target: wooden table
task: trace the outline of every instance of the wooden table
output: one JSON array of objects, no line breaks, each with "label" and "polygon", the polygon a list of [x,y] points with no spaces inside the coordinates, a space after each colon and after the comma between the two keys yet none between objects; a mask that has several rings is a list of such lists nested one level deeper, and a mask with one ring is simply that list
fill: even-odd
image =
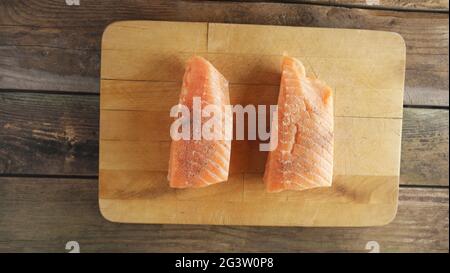
[{"label": "wooden table", "polygon": [[[205,251],[228,252],[238,251],[311,252],[362,252],[369,241],[377,241],[382,252],[449,252],[449,247],[449,111],[449,83],[448,68],[449,30],[448,1],[382,0],[378,1],[344,0],[287,1],[280,3],[260,1],[222,2],[216,1],[80,0],[80,5],[67,5],[78,1],[19,0],[0,2],[0,252],[65,252],[66,241],[78,241],[82,252],[194,252]],[[101,217],[98,207],[98,137],[100,46],[103,29],[112,21],[133,19],[220,22],[369,29],[395,31],[403,36],[407,45],[407,66],[404,105],[400,202],[397,218],[388,226],[372,228],[301,228],[171,225],[138,225],[109,223]]]}]

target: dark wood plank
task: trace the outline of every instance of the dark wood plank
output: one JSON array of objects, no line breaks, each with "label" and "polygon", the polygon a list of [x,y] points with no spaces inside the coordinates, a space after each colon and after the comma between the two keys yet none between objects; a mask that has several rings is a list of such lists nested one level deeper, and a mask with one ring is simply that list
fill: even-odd
[{"label": "dark wood plank", "polygon": [[0,26],[0,76],[0,87],[6,89],[50,90],[91,92],[99,89],[100,53],[100,40],[103,30],[102,28],[76,27],[47,28],[43,27],[18,26]]},{"label": "dark wood plank", "polygon": [[239,3],[179,1],[104,1],[84,0],[81,6],[65,6],[64,1],[58,2],[47,0],[20,1],[3,1],[0,6],[0,42],[4,53],[0,54],[0,88],[35,89],[70,91],[98,92],[99,61],[100,34],[106,25],[116,20],[164,20],[221,22],[326,27],[382,30],[399,32],[404,38],[407,46],[407,60],[405,105],[434,105],[449,106],[448,53],[448,14],[440,13],[374,10],[303,4],[257,3]]},{"label": "dark wood plank", "polygon": [[40,47],[28,46],[24,47],[6,46],[0,46],[0,85],[2,89],[50,90],[62,91],[89,92],[99,89],[99,77],[100,55],[98,51],[92,51],[88,53],[84,51],[63,49],[46,47]]},{"label": "dark wood plank", "polygon": [[[332,5],[348,7],[376,8],[380,9],[405,10],[437,11],[448,11],[449,7],[449,0],[277,0],[275,2],[294,3],[308,3],[324,5]],[[268,2],[274,2],[269,0],[241,0],[239,1],[254,2],[259,2],[263,1]]]},{"label": "dark wood plank", "polygon": [[79,175],[89,175],[96,174],[98,170],[98,117],[99,113],[98,96],[49,95],[34,93],[8,92],[0,92],[0,173],[30,174]]},{"label": "dark wood plank", "polygon": [[103,33],[103,27],[93,26],[60,26],[56,27],[32,26],[0,26],[0,46],[11,46],[36,47],[53,48],[70,50],[91,51],[98,51],[100,48],[101,37]]},{"label": "dark wood plank", "polygon": [[404,99],[404,105],[409,106],[437,106],[448,107],[449,97],[449,81],[448,79],[449,73],[444,71],[427,71],[425,72],[419,69],[408,69],[406,72],[406,77]]},{"label": "dark wood plank", "polygon": [[[99,103],[97,95],[67,95],[61,94],[26,92],[0,92],[0,173],[7,174],[81,175],[94,176],[98,174],[98,135]],[[404,108],[401,178],[401,184],[448,185],[448,159],[448,145],[449,133],[448,110]]]},{"label": "dark wood plank", "polygon": [[402,144],[401,184],[421,184],[425,181],[433,181],[435,185],[449,185],[449,115],[448,110],[428,109],[405,109],[404,116]]},{"label": "dark wood plank", "polygon": [[88,180],[33,178],[0,178],[0,252],[64,252],[65,242],[74,240],[80,242],[81,252],[236,252],[240,251],[287,252],[366,252],[365,246],[368,241],[378,241],[381,252],[448,252],[449,242],[448,218],[449,214],[449,198],[448,189],[419,188],[400,188],[400,203],[397,216],[393,223],[383,227],[363,228],[287,228],[265,227],[215,226],[185,225],[138,225],[110,223],[101,217],[98,207],[97,180]]},{"label": "dark wood plank", "polygon": [[[448,11],[449,7],[449,0],[329,0],[329,4],[363,6],[380,7],[388,9],[405,9],[412,10],[416,9],[421,10],[435,10]],[[320,2],[323,0],[312,0],[312,2]]]}]

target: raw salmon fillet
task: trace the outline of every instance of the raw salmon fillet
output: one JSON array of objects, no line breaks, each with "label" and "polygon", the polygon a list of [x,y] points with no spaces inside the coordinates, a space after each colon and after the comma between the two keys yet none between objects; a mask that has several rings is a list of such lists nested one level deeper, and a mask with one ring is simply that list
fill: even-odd
[{"label": "raw salmon fillet", "polygon": [[316,79],[307,77],[302,63],[294,58],[284,57],[282,65],[282,71],[278,103],[278,121],[274,120],[272,128],[272,136],[278,136],[278,144],[274,150],[269,153],[265,169],[264,180],[267,192],[279,192],[285,190],[305,190],[310,188],[331,186],[333,169],[333,143],[334,139],[333,128],[333,102],[332,91],[328,86]]},{"label": "raw salmon fillet", "polygon": [[[193,127],[191,124],[191,140],[172,140],[170,154],[168,178],[171,187],[176,188],[195,188],[202,187],[228,180],[229,167],[231,148],[231,140],[206,140],[202,137],[199,141],[192,138],[193,131]],[[224,121],[225,117],[225,106],[230,104],[229,96],[228,81],[208,61],[201,57],[194,56],[187,63],[180,96],[179,103],[188,107],[192,114],[193,110],[193,101],[194,97],[201,98],[201,106],[202,110],[208,105],[216,105],[223,113],[223,125],[220,133],[224,133],[226,125]],[[201,118],[202,125],[206,122],[206,118]],[[191,123],[193,123],[191,114]]]}]

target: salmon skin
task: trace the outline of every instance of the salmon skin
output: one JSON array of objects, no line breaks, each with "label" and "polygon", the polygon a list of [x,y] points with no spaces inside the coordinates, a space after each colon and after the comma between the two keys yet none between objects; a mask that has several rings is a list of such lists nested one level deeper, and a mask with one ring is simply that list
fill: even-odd
[{"label": "salmon skin", "polygon": [[[228,180],[231,146],[231,140],[228,140],[224,137],[210,140],[193,138],[194,130],[191,125],[190,139],[172,140],[170,152],[168,179],[171,188],[194,188],[203,187]],[[230,104],[228,83],[224,76],[215,69],[212,64],[203,58],[198,56],[194,56],[188,60],[183,79],[182,88],[179,101],[179,105],[185,105],[193,114],[194,98],[201,99],[201,109],[204,110],[206,106],[217,106],[217,109],[223,112],[222,119],[222,127],[219,132],[224,134],[225,126],[225,106]],[[205,118],[201,117],[202,126],[207,121]],[[190,118],[191,124],[193,123],[191,114]]]},{"label": "salmon skin", "polygon": [[333,101],[332,90],[318,79],[306,77],[304,65],[299,60],[290,57],[284,57],[282,64],[282,71],[278,103],[278,121],[274,120],[271,134],[277,134],[278,144],[275,149],[270,152],[267,159],[264,177],[267,192],[278,192],[286,190],[304,190],[319,187],[331,186],[333,173],[333,144],[334,140]]}]

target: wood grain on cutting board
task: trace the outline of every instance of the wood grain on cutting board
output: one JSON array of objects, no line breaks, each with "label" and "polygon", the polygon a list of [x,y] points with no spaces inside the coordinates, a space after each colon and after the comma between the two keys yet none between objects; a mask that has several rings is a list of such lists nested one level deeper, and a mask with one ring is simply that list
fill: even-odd
[{"label": "wood grain on cutting board", "polygon": [[[128,21],[114,23],[105,30],[102,43],[100,114],[100,171],[99,200],[102,213],[107,219],[117,222],[291,226],[366,226],[387,224],[395,215],[397,206],[405,58],[405,46],[402,38],[394,33],[358,30],[174,22]],[[178,100],[185,61],[194,54],[205,56],[230,82],[231,104],[276,104],[280,77],[281,55],[288,54],[303,61],[309,73],[328,83],[335,90],[335,150],[333,187],[298,192],[265,193],[261,178],[267,153],[259,152],[256,141],[233,141],[229,182],[200,189],[177,190],[169,188],[166,178],[170,143],[169,128],[171,121],[169,110]]]}]

